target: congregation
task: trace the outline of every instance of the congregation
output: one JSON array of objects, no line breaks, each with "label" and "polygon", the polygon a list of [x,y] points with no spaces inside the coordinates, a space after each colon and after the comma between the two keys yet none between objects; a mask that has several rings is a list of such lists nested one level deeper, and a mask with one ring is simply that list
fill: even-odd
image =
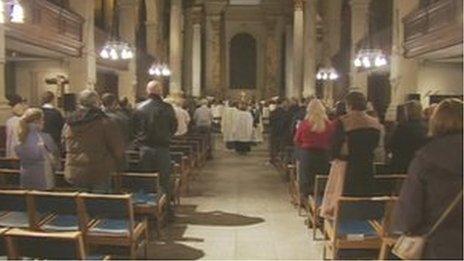
[{"label": "congregation", "polygon": [[[407,174],[399,191],[389,234],[421,235],[434,228],[424,252],[424,257],[435,259],[462,259],[462,205],[450,208],[439,228],[433,225],[457,195],[462,198],[462,100],[446,99],[424,110],[418,101],[409,101],[398,107],[397,122],[392,125],[380,118],[362,93],[353,90],[331,108],[315,97],[298,101],[276,98],[259,102],[243,97],[234,101],[222,101],[209,97],[198,100],[187,99],[180,92],[164,97],[162,82],[150,81],[146,88],[147,98],[132,108],[126,100],[119,101],[115,95],[107,93],[101,96],[91,89],[80,92],[78,110],[64,117],[54,105],[54,95],[49,91],[42,95],[42,108],[28,108],[27,101],[16,95],[9,97],[13,115],[6,123],[6,158],[18,158],[20,163],[20,188],[50,191],[57,188],[56,173],[64,169],[64,180],[77,191],[96,193],[113,193],[112,178],[114,174],[131,170],[131,159],[127,151],[134,151],[138,159],[136,172],[158,172],[161,192],[168,198],[166,208],[167,221],[174,221],[173,198],[178,197],[172,161],[172,140],[198,133],[209,144],[205,158],[212,159],[215,133],[221,133],[226,148],[235,150],[240,155],[246,155],[253,145],[269,141],[269,163],[291,171],[293,164],[297,194],[292,203],[308,214],[308,224],[316,231],[322,219],[330,220],[337,216],[337,199],[343,197],[367,198],[377,195],[383,188],[377,183],[378,166],[384,166],[383,174]],[[326,188],[315,214],[313,207],[319,175],[328,175]]]}]

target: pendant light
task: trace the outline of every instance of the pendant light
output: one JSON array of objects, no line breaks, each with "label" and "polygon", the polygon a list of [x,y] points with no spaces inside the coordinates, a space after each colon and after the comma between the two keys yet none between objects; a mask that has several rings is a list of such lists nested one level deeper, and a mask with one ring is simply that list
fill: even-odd
[{"label": "pendant light", "polygon": [[25,15],[24,9],[19,0],[11,0],[3,1],[5,0],[0,0],[0,24],[2,24],[6,22],[17,23],[24,23]]}]

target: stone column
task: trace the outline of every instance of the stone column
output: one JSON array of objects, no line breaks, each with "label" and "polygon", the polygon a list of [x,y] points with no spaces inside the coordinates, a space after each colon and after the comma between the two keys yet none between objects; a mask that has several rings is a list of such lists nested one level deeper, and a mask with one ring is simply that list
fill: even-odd
[{"label": "stone column", "polygon": [[152,56],[157,59],[167,62],[167,57],[164,51],[164,47],[163,26],[163,19],[164,1],[156,0],[145,0],[146,10],[147,14],[146,21],[146,32],[147,36],[146,42],[147,50],[148,54]]},{"label": "stone column", "polygon": [[282,35],[283,31],[281,22],[278,16],[270,13],[271,14],[267,14],[266,23],[266,53],[265,57],[266,61],[265,72],[265,80],[264,80],[266,87],[263,94],[260,98],[267,98],[279,95],[279,84],[282,78],[281,67],[280,67],[282,55],[281,49],[282,47]]},{"label": "stone column", "polygon": [[303,97],[308,97],[315,94],[316,90],[316,55],[317,33],[317,0],[306,0],[304,8],[304,49],[304,71],[303,75],[304,79],[303,86]]},{"label": "stone column", "polygon": [[406,59],[404,56],[404,50],[402,45],[404,41],[404,26],[401,20],[405,16],[418,7],[419,0],[407,0],[409,1],[394,0],[393,5],[392,48],[390,62],[391,103],[386,113],[386,121],[394,121],[396,118],[396,110],[397,106],[405,101],[407,94],[415,92],[417,88],[418,66],[417,60],[413,59]]},{"label": "stone column", "polygon": [[368,35],[369,29],[368,21],[369,9],[370,0],[351,0],[350,4],[351,6],[351,58],[350,65],[351,63],[350,82],[351,87],[355,87],[360,91],[367,95],[367,72],[358,72],[358,69],[354,66],[353,62],[355,58],[357,53],[356,44],[364,37]]},{"label": "stone column", "polygon": [[70,8],[83,17],[85,21],[83,25],[83,40],[84,46],[82,49],[81,57],[77,58],[69,58],[69,85],[67,86],[66,93],[78,93],[87,88],[95,89],[94,88],[96,81],[96,56],[94,38],[94,1],[70,0]]},{"label": "stone column", "polygon": [[182,90],[182,60],[183,50],[182,46],[183,38],[183,17],[182,0],[171,0],[170,17],[170,35],[169,48],[171,76],[170,77],[170,84],[169,88],[170,92],[178,92]]},{"label": "stone column", "polygon": [[221,48],[221,23],[222,21],[221,14],[224,7],[224,3],[216,3],[212,2],[206,4],[206,8],[205,39],[205,78],[205,95],[220,96],[222,91],[221,64],[222,57]]},{"label": "stone column", "polygon": [[300,98],[302,94],[303,86],[303,46],[304,38],[303,40],[304,32],[304,20],[303,7],[304,5],[303,0],[294,0],[293,40],[293,90],[292,95],[296,98]]},{"label": "stone column", "polygon": [[202,55],[201,40],[201,24],[196,22],[193,26],[192,52],[192,61],[191,59],[192,66],[192,87],[191,94],[195,97],[201,97],[201,85],[202,63],[201,59]]},{"label": "stone column", "polygon": [[119,29],[120,37],[132,47],[134,48],[134,57],[129,62],[128,66],[128,70],[119,72],[118,84],[119,94],[120,97],[126,97],[133,103],[135,102],[137,81],[136,58],[137,53],[135,49],[136,41],[136,29],[138,22],[138,5],[136,1],[128,0],[118,0],[119,10]]},{"label": "stone column", "polygon": [[8,105],[8,102],[6,98],[5,71],[6,56],[5,43],[6,39],[5,38],[5,32],[4,25],[0,23],[0,119],[2,123],[5,123],[8,118],[11,115],[10,108]]},{"label": "stone column", "polygon": [[[320,2],[321,6],[323,19],[323,44],[324,48],[322,49],[323,55],[322,63],[324,67],[332,67],[332,57],[337,54],[340,48],[340,31],[341,27],[340,20],[342,3],[338,0],[328,0]],[[335,81],[328,81],[324,83],[324,99],[327,105],[331,106],[334,102],[333,98]]]},{"label": "stone column", "polygon": [[285,80],[285,84],[286,88],[285,90],[286,98],[290,98],[294,96],[293,89],[294,91],[293,84],[293,32],[292,25],[287,25],[286,28],[286,39],[285,48],[286,46],[285,55],[285,66],[286,64],[285,73],[286,71]]}]

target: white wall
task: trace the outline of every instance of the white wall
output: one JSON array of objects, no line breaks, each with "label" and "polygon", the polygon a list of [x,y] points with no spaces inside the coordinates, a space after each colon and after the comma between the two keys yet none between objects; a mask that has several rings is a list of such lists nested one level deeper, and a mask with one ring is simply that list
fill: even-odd
[{"label": "white wall", "polygon": [[426,95],[436,94],[441,95],[463,95],[463,67],[462,63],[454,63],[456,64],[448,63],[435,63],[427,62],[419,65],[418,76],[417,93],[420,93],[424,104],[428,103],[428,99]]},{"label": "white wall", "polygon": [[63,63],[58,61],[38,61],[36,62],[18,62],[16,68],[16,92],[28,100],[28,104],[32,106],[37,106],[40,102],[40,97],[43,92],[47,91],[51,91],[58,95],[59,91],[56,85],[48,85],[44,82],[46,78],[54,78],[58,75],[68,76],[67,66]]}]

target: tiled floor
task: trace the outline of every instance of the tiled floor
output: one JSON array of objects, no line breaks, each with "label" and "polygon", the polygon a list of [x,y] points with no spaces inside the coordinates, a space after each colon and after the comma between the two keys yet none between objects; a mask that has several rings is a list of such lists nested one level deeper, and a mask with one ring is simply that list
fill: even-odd
[{"label": "tiled floor", "polygon": [[163,259],[205,259],[210,260],[229,259],[255,260],[253,259],[269,260],[322,259],[322,247],[320,242],[312,242],[310,235],[310,231],[306,229],[303,217],[299,217],[296,209],[290,205],[286,184],[273,167],[266,164],[266,150],[262,148],[254,148],[253,152],[247,156],[240,156],[231,151],[226,151],[219,143],[215,152],[215,159],[207,163],[193,182],[190,195],[181,199],[182,206],[177,211],[176,222],[165,230],[163,240],[151,244],[150,249],[150,258]]}]

